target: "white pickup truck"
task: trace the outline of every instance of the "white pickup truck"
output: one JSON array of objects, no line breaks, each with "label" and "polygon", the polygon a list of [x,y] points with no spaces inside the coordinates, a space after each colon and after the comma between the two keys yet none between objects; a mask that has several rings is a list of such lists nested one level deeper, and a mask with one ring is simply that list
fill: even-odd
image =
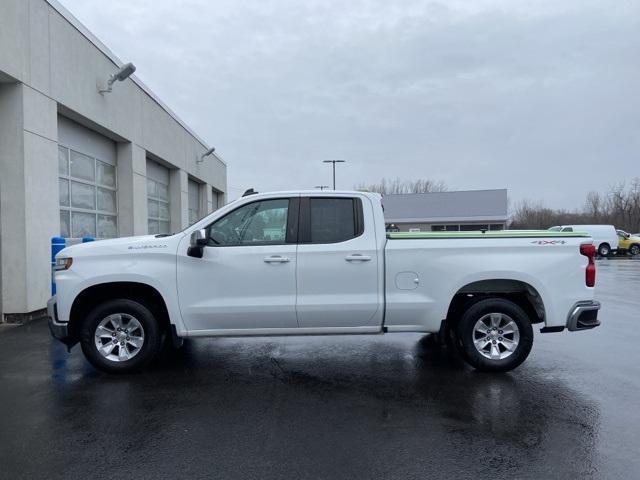
[{"label": "white pickup truck", "polygon": [[155,357],[165,340],[178,346],[185,337],[348,334],[378,334],[396,332],[433,333],[479,371],[508,371],[525,361],[533,344],[533,324],[542,324],[541,332],[575,331],[597,327],[600,304],[593,300],[595,277],[595,249],[586,233],[541,231],[386,233],[381,197],[374,193],[301,191],[245,195],[176,234],[113,239],[72,246],[61,251],[56,257],[55,276],[58,294],[48,302],[49,324],[52,334],[70,347],[79,342],[86,357],[97,368],[111,372],[123,372],[141,368]]}]

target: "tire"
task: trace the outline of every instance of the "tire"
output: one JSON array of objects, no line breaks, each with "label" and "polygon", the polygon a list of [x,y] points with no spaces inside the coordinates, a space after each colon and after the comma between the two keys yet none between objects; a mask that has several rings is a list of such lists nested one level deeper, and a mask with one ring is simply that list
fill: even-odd
[{"label": "tire", "polygon": [[[151,362],[161,349],[162,343],[162,333],[158,323],[149,309],[141,303],[127,299],[113,299],[100,304],[91,311],[83,323],[81,330],[81,348],[88,361],[97,369],[110,373],[127,373],[139,370]],[[98,343],[103,346],[99,351]]]},{"label": "tire", "polygon": [[634,256],[640,254],[640,245],[638,244],[634,244],[630,247],[629,252],[632,256]]},{"label": "tire", "polygon": [[501,298],[487,298],[473,304],[463,313],[457,326],[457,334],[464,359],[477,370],[492,372],[505,372],[516,368],[529,356],[533,343],[533,331],[530,319],[523,309],[514,302]]},{"label": "tire", "polygon": [[611,252],[611,249],[608,243],[603,243],[599,245],[598,250],[598,255],[601,257],[608,257]]}]

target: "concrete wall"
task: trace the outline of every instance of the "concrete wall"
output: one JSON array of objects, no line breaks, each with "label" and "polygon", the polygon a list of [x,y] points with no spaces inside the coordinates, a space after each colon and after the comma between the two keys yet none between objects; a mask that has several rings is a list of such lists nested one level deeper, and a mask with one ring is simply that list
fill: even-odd
[{"label": "concrete wall", "polygon": [[213,210],[212,189],[226,193],[226,164],[216,155],[209,156],[202,164],[195,161],[209,147],[193,132],[135,76],[113,85],[113,93],[98,94],[97,84],[105,81],[122,63],[55,0],[1,0],[0,5],[0,268],[0,313],[24,313],[43,308],[49,293],[49,238],[59,233],[57,162],[58,123],[70,119],[115,142],[118,183],[119,235],[145,234],[147,230],[146,173],[146,158],[151,158],[170,167],[171,220],[174,231],[186,227],[188,220],[188,197],[187,178],[192,177],[202,185],[204,210]]},{"label": "concrete wall", "polygon": [[51,236],[56,235],[59,229],[57,170],[57,127],[55,102],[39,92],[26,85],[18,83],[0,84],[0,191],[1,225],[0,252],[2,267],[2,306],[5,313],[25,313],[41,308],[50,284],[48,243]]}]

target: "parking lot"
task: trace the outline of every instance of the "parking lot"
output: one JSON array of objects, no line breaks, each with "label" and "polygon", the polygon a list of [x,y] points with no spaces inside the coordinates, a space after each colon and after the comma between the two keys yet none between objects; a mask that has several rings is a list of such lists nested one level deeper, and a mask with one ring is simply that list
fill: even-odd
[{"label": "parking lot", "polygon": [[431,346],[419,335],[213,339],[187,341],[183,350],[165,355],[147,373],[117,377],[99,373],[87,364],[77,346],[69,356],[63,345],[51,340],[44,320],[0,332],[0,477],[9,479],[28,478],[333,478],[633,478],[640,469],[637,434],[640,429],[640,334],[637,327],[640,308],[640,260],[599,260],[597,298],[603,302],[601,328],[586,332],[537,335],[531,357],[520,368],[508,374],[480,374]]}]

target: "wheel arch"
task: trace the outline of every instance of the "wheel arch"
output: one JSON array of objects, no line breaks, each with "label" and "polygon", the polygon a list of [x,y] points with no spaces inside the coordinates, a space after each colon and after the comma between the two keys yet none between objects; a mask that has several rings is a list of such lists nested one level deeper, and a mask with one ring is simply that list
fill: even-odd
[{"label": "wheel arch", "polygon": [[151,285],[140,282],[120,281],[94,284],[81,291],[75,298],[71,308],[69,322],[69,332],[71,337],[76,340],[80,338],[80,331],[82,323],[92,308],[107,300],[123,298],[139,302],[148,307],[158,320],[162,330],[169,328],[170,318],[166,303],[159,291]]},{"label": "wheel arch", "polygon": [[482,299],[494,297],[510,300],[520,306],[527,314],[533,323],[541,323],[545,321],[547,313],[542,297],[536,288],[527,282],[520,280],[504,278],[505,279],[489,279],[473,281],[459,288],[453,296],[448,308],[446,320],[450,324],[455,324],[463,311]]}]

